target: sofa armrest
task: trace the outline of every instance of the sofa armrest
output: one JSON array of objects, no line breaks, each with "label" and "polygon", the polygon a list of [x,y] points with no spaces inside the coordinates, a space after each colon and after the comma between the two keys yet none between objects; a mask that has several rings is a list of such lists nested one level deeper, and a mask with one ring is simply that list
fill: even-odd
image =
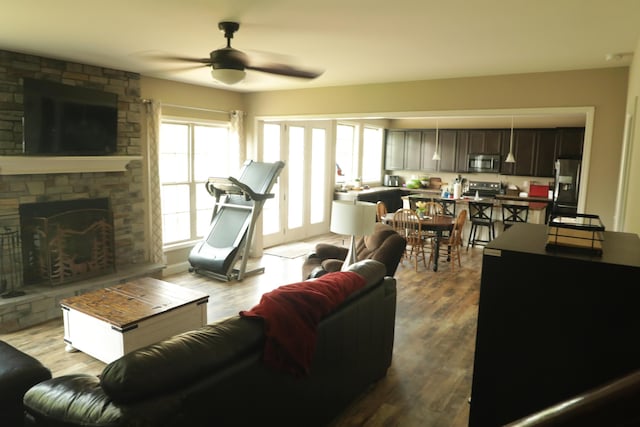
[{"label": "sofa armrest", "polygon": [[320,243],[316,245],[315,253],[321,260],[332,259],[345,260],[348,252],[348,248],[343,247],[329,244],[325,243]]}]

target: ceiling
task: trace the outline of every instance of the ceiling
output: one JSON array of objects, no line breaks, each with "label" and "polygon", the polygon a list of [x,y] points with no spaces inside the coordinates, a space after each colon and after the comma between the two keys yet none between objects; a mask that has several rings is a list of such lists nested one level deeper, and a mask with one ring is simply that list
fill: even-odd
[{"label": "ceiling", "polygon": [[[3,23],[0,27],[0,49],[136,72],[148,76],[244,92],[520,73],[627,66],[640,37],[640,0],[397,0],[392,2],[364,0],[323,0],[315,2],[296,0],[114,0],[99,2],[81,0],[20,0],[3,3]],[[293,65],[325,70],[321,76],[313,80],[280,77],[249,70],[246,80],[230,87],[216,83],[206,67],[184,71],[184,64],[158,59],[162,55],[204,58],[212,50],[224,47],[225,41],[217,26],[220,20],[237,20],[241,27],[232,41],[232,46],[250,55],[268,52],[279,54],[278,59]],[[622,54],[607,61],[607,54]]]}]

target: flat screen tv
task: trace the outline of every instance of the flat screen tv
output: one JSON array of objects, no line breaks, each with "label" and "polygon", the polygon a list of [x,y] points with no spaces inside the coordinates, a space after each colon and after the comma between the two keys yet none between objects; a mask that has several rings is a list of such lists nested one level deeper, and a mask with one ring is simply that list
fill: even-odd
[{"label": "flat screen tv", "polygon": [[80,156],[111,155],[117,151],[117,124],[118,118],[117,105],[118,95],[93,89],[71,86],[49,81],[24,78],[24,93],[23,153],[27,155]]}]

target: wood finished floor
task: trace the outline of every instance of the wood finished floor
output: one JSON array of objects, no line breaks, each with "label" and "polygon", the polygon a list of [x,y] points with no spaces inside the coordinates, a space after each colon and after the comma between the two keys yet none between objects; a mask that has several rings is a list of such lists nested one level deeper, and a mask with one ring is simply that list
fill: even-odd
[{"label": "wood finished floor", "polygon": [[[404,261],[397,270],[398,292],[396,326],[393,361],[387,375],[351,404],[329,427],[366,426],[399,426],[458,427],[467,426],[469,409],[467,401],[470,394],[482,255],[481,248],[462,250],[462,268],[451,272],[448,263],[442,261],[438,273],[426,269],[421,263],[416,273],[412,262]],[[163,280],[209,293],[208,318],[210,322],[236,314],[241,310],[250,308],[259,301],[260,296],[278,286],[301,280],[302,256],[293,259],[265,254],[261,259],[251,260],[251,265],[265,266],[265,273],[246,277],[242,282],[221,282],[205,276],[185,273],[165,277]],[[47,322],[16,333],[0,335],[0,338],[38,359],[52,370],[54,377],[75,373],[99,374],[105,365],[82,353],[65,353],[64,348],[62,319]],[[343,242],[338,236],[323,236],[321,240],[336,243]]]}]

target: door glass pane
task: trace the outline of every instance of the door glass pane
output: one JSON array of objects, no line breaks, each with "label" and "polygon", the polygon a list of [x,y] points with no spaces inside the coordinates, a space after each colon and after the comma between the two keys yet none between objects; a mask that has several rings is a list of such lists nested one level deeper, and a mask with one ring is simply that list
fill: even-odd
[{"label": "door glass pane", "polygon": [[[263,207],[262,213],[263,223],[263,233],[264,235],[277,233],[281,228],[280,225],[279,180],[272,186],[272,191],[275,195],[274,198],[267,200]],[[278,161],[281,157],[280,153],[281,137],[281,128],[279,124],[273,124],[265,123],[263,126],[263,161],[271,163]]]},{"label": "door glass pane", "polygon": [[325,162],[326,160],[326,129],[312,128],[311,159],[311,169],[310,196],[310,223],[315,224],[322,222],[325,218],[325,198],[327,182]]},{"label": "door glass pane", "polygon": [[289,126],[288,169],[288,222],[288,229],[298,228],[303,225],[304,197],[304,141],[305,127]]},{"label": "door glass pane", "polygon": [[354,146],[355,130],[354,126],[348,125],[338,125],[336,131],[336,161],[337,165],[336,169],[337,173],[341,173],[343,174],[336,177],[336,182],[342,182],[351,181],[356,178],[354,168]]}]

